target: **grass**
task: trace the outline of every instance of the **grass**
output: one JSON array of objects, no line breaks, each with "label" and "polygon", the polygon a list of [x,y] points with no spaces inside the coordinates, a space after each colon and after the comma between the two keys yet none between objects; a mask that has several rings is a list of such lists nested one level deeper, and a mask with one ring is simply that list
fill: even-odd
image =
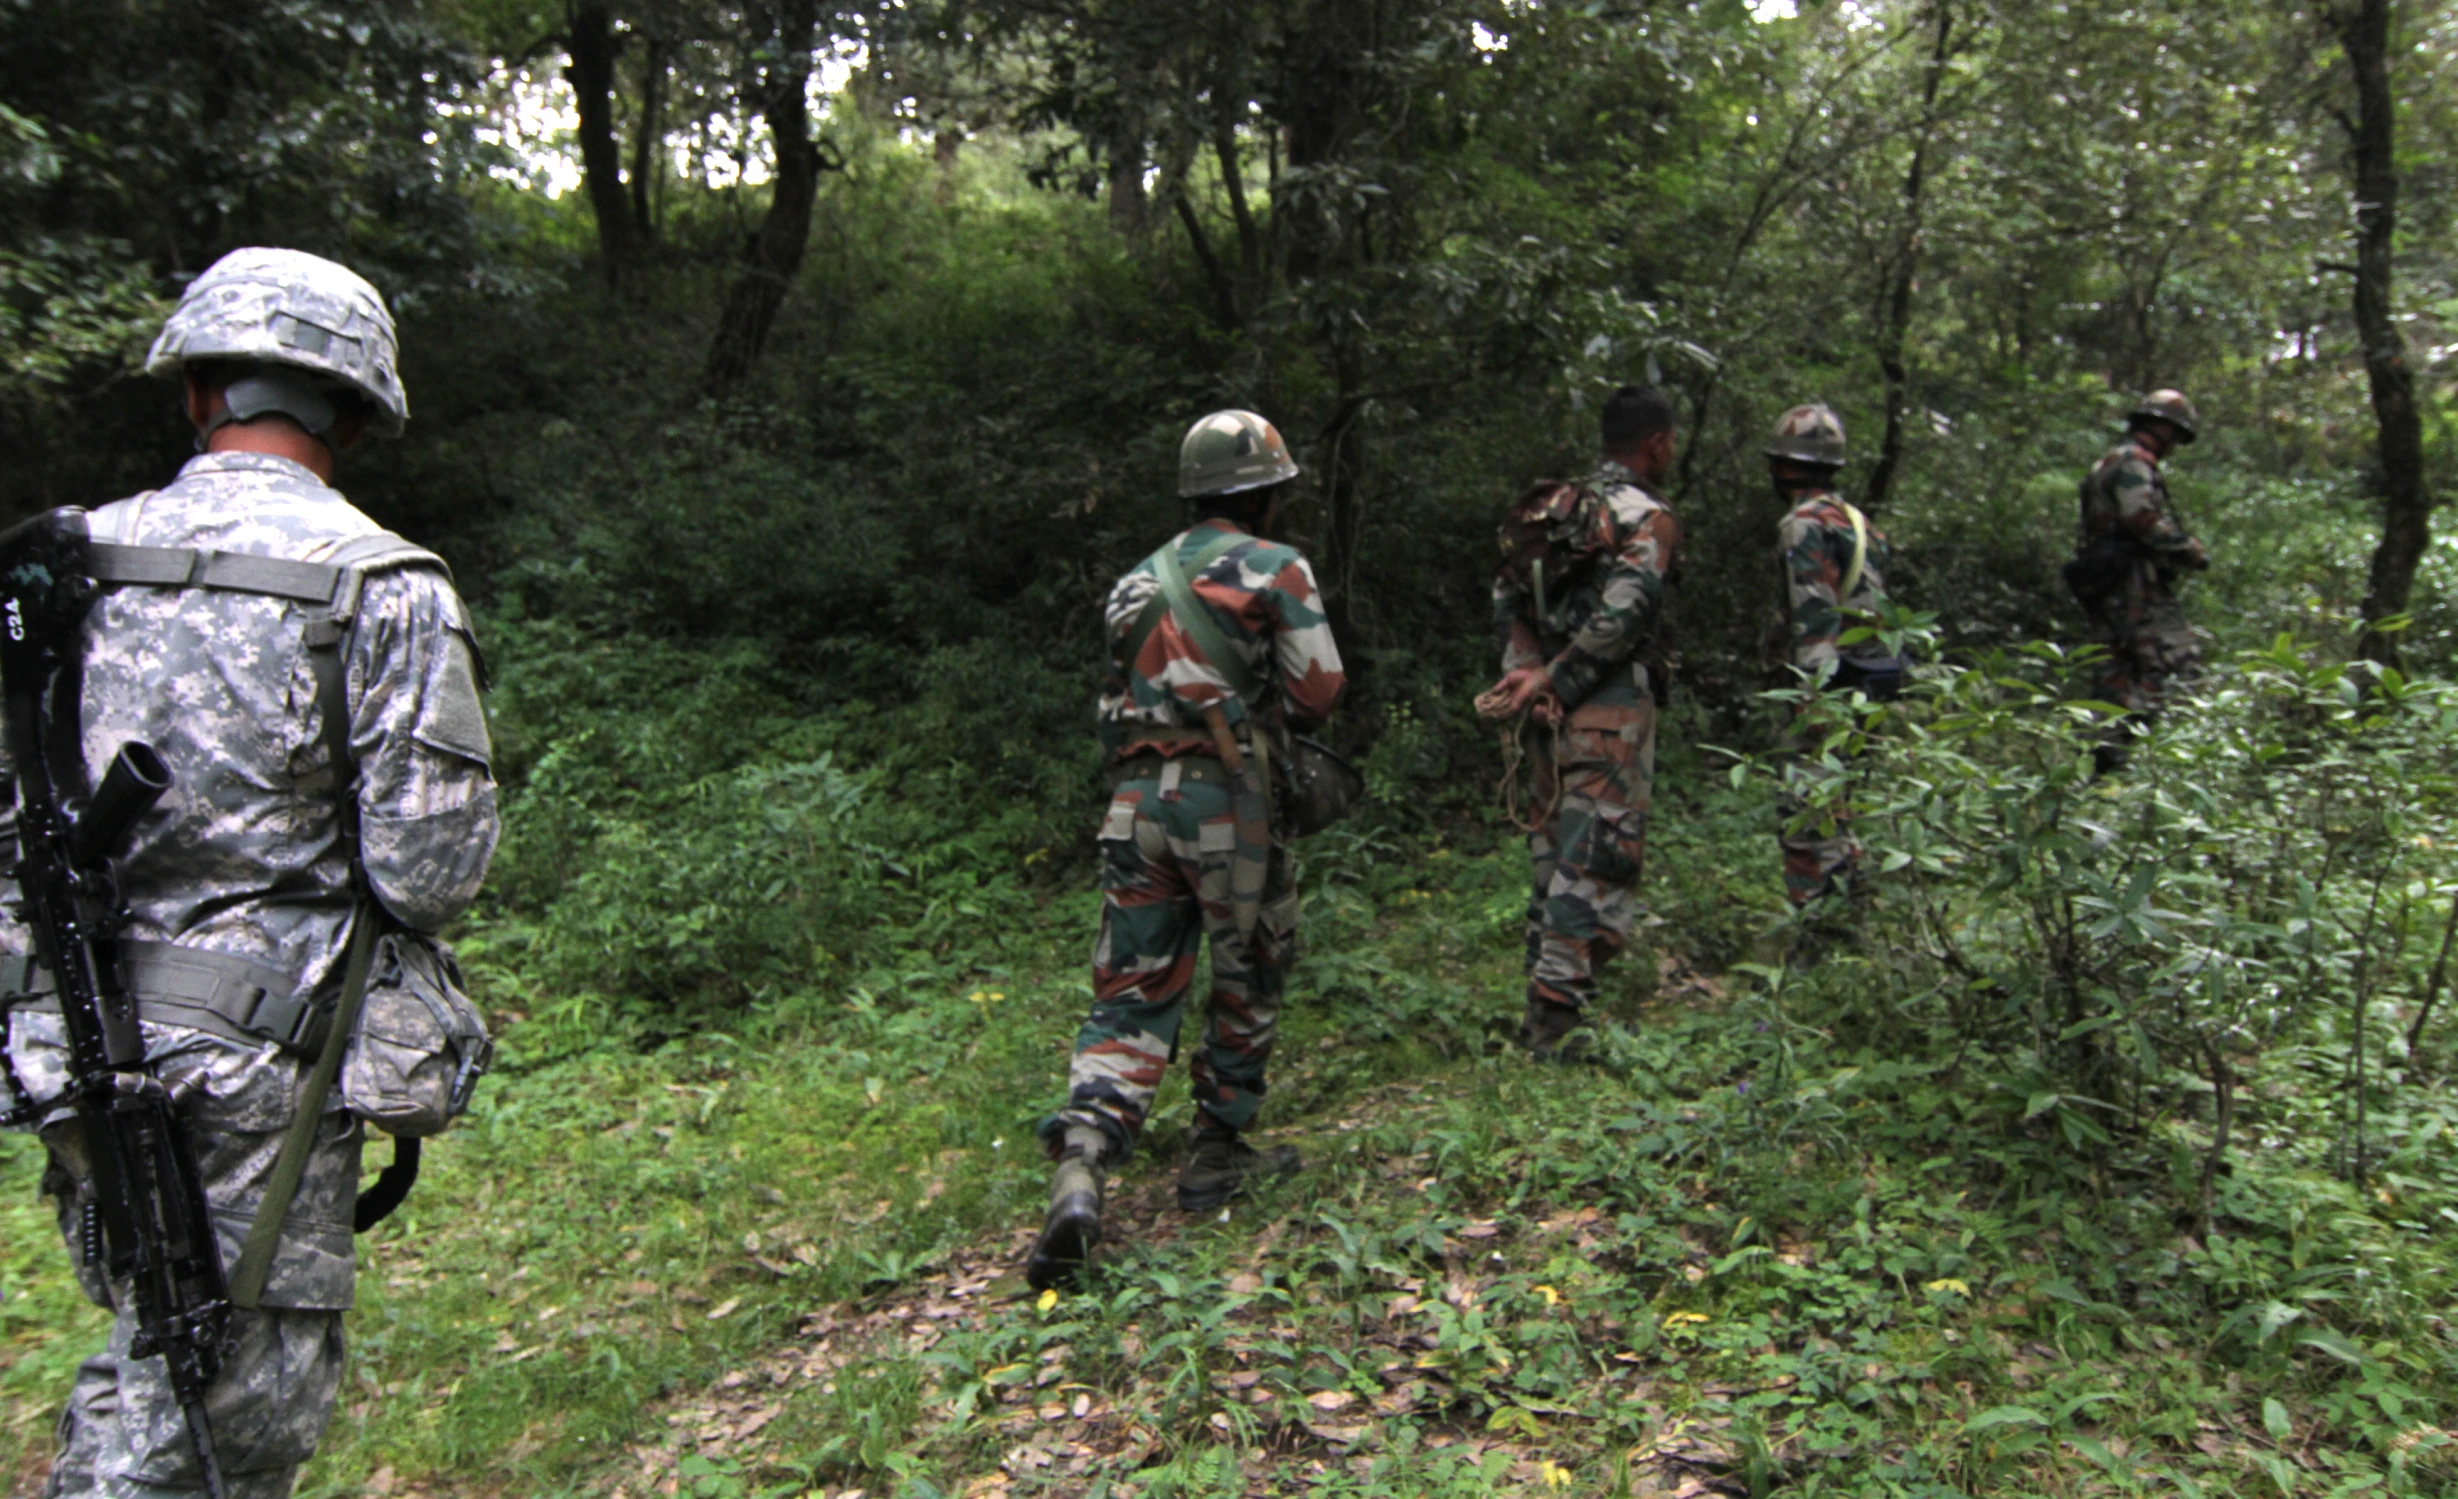
[{"label": "grass", "polygon": [[[303,1494],[1474,1494],[2278,1494],[2440,1491],[2452,1352],[2437,1315],[2452,1272],[2428,1201],[2373,1199],[2275,1149],[2243,1156],[2207,1237],[2192,1226],[2190,1121],[2085,1152],[1938,1059],[1859,1048],[1842,1019],[1882,985],[1883,961],[1845,955],[1802,980],[1716,976],[1773,896],[1772,848],[1745,797],[1679,797],[1658,822],[1654,926],[1609,1003],[1619,1025],[1597,1067],[1539,1070],[1490,1043],[1514,1018],[1519,856],[1509,845],[1354,829],[1310,850],[1310,955],[1291,1002],[1266,1121],[1312,1168],[1225,1214],[1190,1222],[1167,1202],[1188,1105],[1176,1081],[1112,1197],[1116,1247],[1089,1292],[1043,1304],[1011,1276],[1045,1183],[1030,1125],[1058,1097],[1095,903],[1082,889],[1017,901],[996,940],[913,953],[834,996],[783,997],[730,1033],[705,1031],[647,1054],[587,1045],[539,1020],[510,1027],[506,1062],[402,1214],[365,1240],[350,1384]],[[0,1155],[6,1471],[27,1474],[74,1358],[97,1338],[31,1198],[36,1158],[15,1141]]]}]

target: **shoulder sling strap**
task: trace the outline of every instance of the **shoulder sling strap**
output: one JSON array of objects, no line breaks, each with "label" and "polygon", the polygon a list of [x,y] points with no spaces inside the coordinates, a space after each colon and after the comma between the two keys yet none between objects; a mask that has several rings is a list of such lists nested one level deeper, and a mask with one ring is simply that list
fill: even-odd
[{"label": "shoulder sling strap", "polygon": [[1847,502],[1840,502],[1852,523],[1854,538],[1852,554],[1836,602],[1841,608],[1856,589],[1864,574],[1869,538],[1867,518],[1859,509]]},{"label": "shoulder sling strap", "polygon": [[[96,542],[92,547],[94,576],[102,585],[201,588],[276,597],[312,606],[304,632],[345,844],[350,849],[353,907],[340,996],[295,1103],[295,1112],[229,1281],[232,1304],[250,1309],[260,1306],[283,1225],[301,1180],[365,995],[384,916],[369,891],[358,856],[357,772],[351,749],[345,650],[366,580],[374,574],[413,566],[451,574],[440,557],[390,533],[378,532],[345,542],[320,563],[247,554]],[[354,1213],[354,1227],[363,1232],[399,1202],[418,1172],[419,1142],[402,1139],[369,1199],[381,1211]]]},{"label": "shoulder sling strap", "polygon": [[1213,538],[1196,553],[1190,568],[1179,564],[1175,538],[1158,549],[1150,559],[1160,585],[1139,614],[1130,633],[1125,661],[1129,669],[1163,616],[1174,614],[1181,629],[1239,697],[1250,700],[1257,686],[1253,671],[1193,592],[1189,574],[1200,574],[1238,544],[1259,539],[1234,529]]}]

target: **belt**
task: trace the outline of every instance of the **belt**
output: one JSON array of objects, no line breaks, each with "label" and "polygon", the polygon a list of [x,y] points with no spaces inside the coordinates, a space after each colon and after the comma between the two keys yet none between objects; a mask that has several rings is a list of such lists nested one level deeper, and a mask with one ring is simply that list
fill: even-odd
[{"label": "belt", "polygon": [[[290,976],[226,954],[164,942],[122,941],[119,946],[125,980],[137,1000],[140,1020],[201,1030],[244,1044],[267,1041],[311,1057],[320,1052],[331,1023],[331,1007],[298,990]],[[0,954],[0,1009],[14,999],[32,999],[14,1006],[32,1013],[59,1014],[59,1002],[38,962],[26,954]]]},{"label": "belt", "polygon": [[1179,780],[1204,784],[1227,785],[1230,779],[1226,766],[1214,755],[1188,755],[1168,757],[1148,752],[1132,756],[1111,766],[1107,773],[1110,787],[1114,789],[1127,781],[1160,779],[1169,765],[1178,766]]}]

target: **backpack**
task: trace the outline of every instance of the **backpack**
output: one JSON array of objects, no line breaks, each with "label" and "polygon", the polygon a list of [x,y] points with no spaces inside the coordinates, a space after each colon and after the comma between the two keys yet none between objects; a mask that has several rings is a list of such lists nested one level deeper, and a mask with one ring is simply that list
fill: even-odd
[{"label": "backpack", "polygon": [[1531,485],[1507,509],[1497,531],[1501,580],[1529,596],[1540,621],[1549,611],[1549,587],[1557,593],[1614,544],[1613,517],[1602,496],[1591,486],[1547,479]]}]

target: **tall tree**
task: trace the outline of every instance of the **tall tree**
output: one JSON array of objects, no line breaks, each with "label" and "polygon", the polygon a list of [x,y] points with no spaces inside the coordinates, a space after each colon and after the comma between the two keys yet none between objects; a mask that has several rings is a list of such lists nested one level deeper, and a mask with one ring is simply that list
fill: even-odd
[{"label": "tall tree", "polygon": [[1909,384],[1906,350],[1921,249],[1926,181],[1939,121],[1939,98],[1956,26],[1952,0],[1931,0],[1929,20],[1934,37],[1922,73],[1920,113],[1902,190],[1901,227],[1886,273],[1879,327],[1878,355],[1883,381],[1884,424],[1879,456],[1867,482],[1864,503],[1873,510],[1884,505],[1904,455],[1904,414]]},{"label": "tall tree", "polygon": [[597,227],[602,271],[610,287],[620,284],[635,258],[637,222],[624,190],[620,151],[613,124],[614,93],[619,46],[609,0],[571,0],[567,10],[568,81],[574,89],[584,184]]},{"label": "tall tree", "polygon": [[2383,506],[2382,532],[2372,557],[2361,613],[2366,629],[2359,649],[2367,659],[2394,665],[2400,659],[2395,636],[2379,628],[2383,621],[2406,612],[2420,559],[2429,540],[2430,499],[2424,469],[2421,425],[2403,341],[2394,319],[2392,265],[2399,183],[2395,156],[2395,102],[2387,67],[2393,18],[2390,0],[2353,0],[2332,14],[2354,80],[2355,116],[2340,115],[2350,137],[2356,232],[2353,307],[2378,428]]},{"label": "tall tree", "polygon": [[832,157],[814,136],[808,100],[819,14],[818,0],[785,0],[752,8],[755,48],[746,96],[770,130],[775,161],[769,210],[743,247],[706,360],[703,385],[713,394],[723,394],[738,385],[757,363],[806,252],[820,176]]}]

